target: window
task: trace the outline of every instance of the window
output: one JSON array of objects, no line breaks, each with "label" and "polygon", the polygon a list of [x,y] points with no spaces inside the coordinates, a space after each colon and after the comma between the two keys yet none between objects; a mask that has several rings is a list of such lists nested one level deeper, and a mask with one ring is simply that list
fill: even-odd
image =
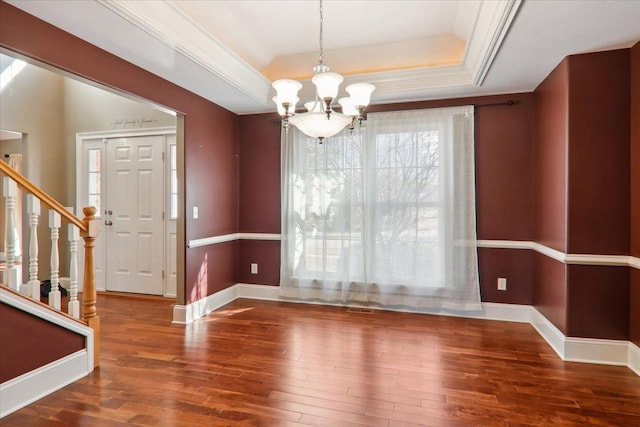
[{"label": "window", "polygon": [[372,302],[395,305],[450,307],[468,309],[479,307],[479,290],[475,241],[475,207],[473,137],[473,107],[452,108],[369,114],[366,129],[355,135],[338,135],[321,144],[293,129],[283,148],[283,243],[280,293],[284,296],[317,298],[329,300]]},{"label": "window", "polygon": [[170,144],[169,148],[170,168],[169,173],[170,185],[169,198],[170,196],[169,205],[169,219],[173,220],[177,219],[178,213],[178,188],[177,171],[177,167],[176,144]]},{"label": "window", "polygon": [[101,148],[92,148],[88,150],[88,164],[87,168],[88,172],[87,199],[88,205],[96,207],[96,216],[102,216],[101,201],[101,155],[102,151]]}]

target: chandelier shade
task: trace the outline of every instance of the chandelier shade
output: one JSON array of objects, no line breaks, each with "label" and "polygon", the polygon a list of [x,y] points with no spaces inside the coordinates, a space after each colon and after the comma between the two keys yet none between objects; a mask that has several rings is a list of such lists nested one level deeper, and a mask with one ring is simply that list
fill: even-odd
[{"label": "chandelier shade", "polygon": [[331,72],[325,72],[314,75],[312,79],[313,84],[317,87],[317,94],[319,98],[323,100],[328,98],[333,99],[337,97],[339,88],[339,85],[343,82],[344,78],[339,74]]},{"label": "chandelier shade", "polygon": [[350,85],[345,88],[347,92],[353,100],[354,106],[361,106],[365,107],[369,105],[371,94],[375,90],[375,86],[371,84],[365,83],[356,83]]},{"label": "chandelier shade", "polygon": [[289,119],[289,123],[297,128],[305,134],[312,137],[317,138],[321,141],[326,138],[336,135],[338,133],[351,123],[352,119],[351,117],[337,112],[333,112],[329,121],[324,112],[308,112],[301,114],[296,114]]},{"label": "chandelier shade", "polygon": [[299,100],[298,93],[302,86],[300,82],[289,79],[281,79],[273,82],[272,86],[277,92],[276,96],[272,98],[282,119],[282,128],[286,133],[290,124],[309,136],[318,138],[322,144],[323,139],[337,134],[347,126],[352,131],[356,123],[360,125],[364,118],[364,109],[369,105],[372,92],[375,90],[375,86],[368,83],[357,83],[349,85],[345,89],[350,96],[337,100],[342,108],[342,113],[334,111],[331,106],[339,94],[340,84],[344,81],[344,77],[337,73],[329,71],[329,67],[323,63],[324,54],[323,41],[323,0],[320,0],[320,50],[319,63],[313,67],[315,75],[311,79],[316,89],[315,101],[305,103],[308,113],[295,113],[295,106]]}]

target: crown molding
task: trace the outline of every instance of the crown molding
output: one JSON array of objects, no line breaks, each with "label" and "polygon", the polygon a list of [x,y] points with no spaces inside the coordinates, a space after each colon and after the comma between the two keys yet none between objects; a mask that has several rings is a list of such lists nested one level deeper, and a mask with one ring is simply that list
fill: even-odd
[{"label": "crown molding", "polygon": [[271,89],[270,81],[222,43],[210,34],[198,23],[181,10],[174,1],[152,2],[141,0],[119,0],[115,1],[105,0],[98,0],[99,3],[176,51],[258,102],[265,103]]},{"label": "crown molding", "polygon": [[[150,2],[142,0],[98,0],[100,4],[155,38],[250,97],[264,107],[270,104],[271,82],[258,71],[210,34],[197,22],[189,16],[172,0],[161,2]],[[465,52],[463,63],[458,65],[429,67],[345,76],[348,83],[367,82],[377,85],[373,97],[373,101],[399,99],[403,94],[428,91],[458,86],[480,86],[520,5],[522,0],[491,1],[485,0],[481,3]],[[303,88],[300,94],[300,99],[312,99],[316,95],[312,83],[308,80],[303,82]]]},{"label": "crown molding", "polygon": [[514,19],[521,4],[521,0],[491,1],[484,0],[481,3],[472,32],[468,40],[463,61],[463,65],[471,75],[471,83],[477,86],[481,85]]}]

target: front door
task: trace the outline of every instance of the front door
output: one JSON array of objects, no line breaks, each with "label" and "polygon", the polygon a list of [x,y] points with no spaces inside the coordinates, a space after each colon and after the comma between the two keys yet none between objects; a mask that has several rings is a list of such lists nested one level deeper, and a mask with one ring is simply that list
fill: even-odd
[{"label": "front door", "polygon": [[106,190],[102,212],[104,220],[103,234],[106,242],[105,253],[105,288],[109,291],[116,291],[163,295],[164,235],[164,168],[163,163],[164,139],[162,135],[147,136],[112,138],[107,139],[105,151],[106,157]]}]

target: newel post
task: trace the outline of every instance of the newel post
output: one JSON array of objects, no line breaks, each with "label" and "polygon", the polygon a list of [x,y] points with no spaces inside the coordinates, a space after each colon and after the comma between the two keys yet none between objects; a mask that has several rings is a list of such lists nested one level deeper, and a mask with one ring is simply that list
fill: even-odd
[{"label": "newel post", "polygon": [[100,320],[96,313],[96,298],[97,300],[94,267],[94,255],[95,241],[99,233],[99,220],[95,219],[96,208],[90,207],[83,207],[84,221],[87,231],[82,231],[81,236],[84,240],[84,267],[83,290],[83,320],[94,330],[94,367],[99,367],[100,337]]}]

